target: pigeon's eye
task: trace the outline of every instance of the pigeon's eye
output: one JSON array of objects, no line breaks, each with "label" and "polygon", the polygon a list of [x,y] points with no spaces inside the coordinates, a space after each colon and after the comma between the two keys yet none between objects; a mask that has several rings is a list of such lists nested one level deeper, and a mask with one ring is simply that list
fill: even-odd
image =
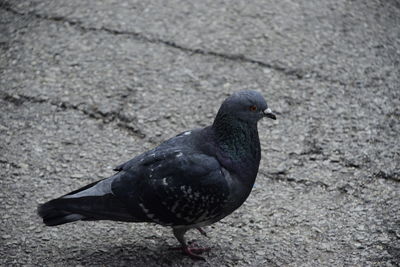
[{"label": "pigeon's eye", "polygon": [[250,111],[256,111],[257,110],[257,106],[253,105],[249,107]]}]

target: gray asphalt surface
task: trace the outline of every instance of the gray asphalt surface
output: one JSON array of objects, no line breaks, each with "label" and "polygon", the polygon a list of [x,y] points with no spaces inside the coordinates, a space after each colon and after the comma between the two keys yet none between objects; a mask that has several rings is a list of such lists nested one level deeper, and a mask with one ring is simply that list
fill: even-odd
[{"label": "gray asphalt surface", "polygon": [[[0,245],[0,265],[5,266],[352,266],[400,266],[400,2],[396,0],[204,1],[126,1],[122,0],[92,1],[15,1],[0,1]],[[107,222],[81,222],[50,228],[43,226],[35,212],[37,204],[113,174],[112,168],[184,130],[205,126],[211,123],[221,102],[230,93],[243,89],[254,89],[262,92],[278,116],[278,121],[264,120],[259,126],[263,155],[257,182],[249,199],[237,212],[206,229],[210,238],[201,237],[195,230],[187,237],[212,248],[205,262],[195,262],[168,247],[178,245],[169,229],[154,225]]]}]

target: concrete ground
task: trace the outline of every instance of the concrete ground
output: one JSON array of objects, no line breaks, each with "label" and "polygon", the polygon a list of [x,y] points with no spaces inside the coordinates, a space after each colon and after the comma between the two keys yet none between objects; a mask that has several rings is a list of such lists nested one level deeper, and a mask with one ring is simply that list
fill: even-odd
[{"label": "concrete ground", "polygon": [[[102,1],[2,0],[0,5],[0,262],[2,266],[335,266],[400,266],[400,2],[396,0],[357,0],[177,1],[142,1],[106,0]],[[79,222],[52,228],[45,227],[36,214],[37,204],[113,174],[112,168],[184,130],[211,124],[219,105],[228,94],[243,89],[253,89],[261,91],[278,117],[278,121],[264,120],[259,126],[263,155],[257,182],[247,202],[234,214],[207,228],[209,239],[194,231],[189,233],[189,238],[212,248],[205,262],[196,262],[169,248],[178,244],[169,229],[154,225],[107,222]]]}]

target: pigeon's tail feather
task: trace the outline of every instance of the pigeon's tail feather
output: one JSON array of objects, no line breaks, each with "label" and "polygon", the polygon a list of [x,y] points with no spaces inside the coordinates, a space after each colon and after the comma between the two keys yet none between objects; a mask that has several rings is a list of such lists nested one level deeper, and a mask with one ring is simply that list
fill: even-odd
[{"label": "pigeon's tail feather", "polygon": [[122,205],[113,195],[109,194],[110,195],[98,196],[90,196],[74,198],[67,198],[63,197],[52,200],[39,206],[38,211],[39,216],[42,217],[44,223],[48,226],[54,226],[80,220],[112,220],[132,222],[137,221],[141,221],[137,218],[134,218],[127,208]]},{"label": "pigeon's tail feather", "polygon": [[89,189],[99,183],[99,181],[92,183],[87,185],[79,189],[69,193],[60,198],[49,201],[39,206],[37,210],[39,216],[43,219],[43,223],[44,223],[48,226],[54,226],[71,222],[84,219],[86,217],[80,214],[75,214],[65,210],[65,205],[63,205],[61,200],[63,197],[70,196]]},{"label": "pigeon's tail feather", "polygon": [[72,192],[59,198],[50,201],[43,204],[38,207],[38,215],[42,218],[44,223],[48,226],[54,226],[80,220],[113,220],[133,222],[136,221],[141,221],[140,219],[132,216],[132,212],[113,195],[111,191],[111,179],[106,179],[94,183]]},{"label": "pigeon's tail feather", "polygon": [[85,219],[85,216],[78,214],[71,213],[57,208],[57,203],[54,203],[59,199],[56,199],[48,202],[39,206],[38,208],[38,212],[39,216],[43,219],[43,223],[47,225],[48,226],[54,226],[67,223],[72,222],[83,219]]}]

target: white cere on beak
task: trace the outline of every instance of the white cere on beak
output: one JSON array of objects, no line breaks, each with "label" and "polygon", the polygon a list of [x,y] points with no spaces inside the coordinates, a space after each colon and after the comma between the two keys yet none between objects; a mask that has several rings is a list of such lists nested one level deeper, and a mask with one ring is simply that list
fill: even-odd
[{"label": "white cere on beak", "polygon": [[272,111],[270,108],[268,108],[263,111],[265,114],[269,114],[273,112]]}]

